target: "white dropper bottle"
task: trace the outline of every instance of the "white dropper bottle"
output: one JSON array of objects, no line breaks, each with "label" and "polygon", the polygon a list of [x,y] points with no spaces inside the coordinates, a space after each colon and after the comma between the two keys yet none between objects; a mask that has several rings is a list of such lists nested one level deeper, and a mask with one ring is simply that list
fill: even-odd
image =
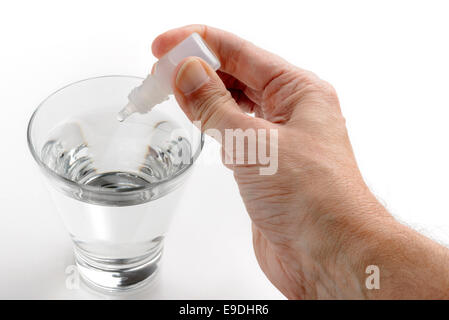
[{"label": "white dropper bottle", "polygon": [[129,101],[127,105],[118,113],[117,117],[119,121],[123,121],[131,115],[136,112],[143,114],[149,112],[156,105],[168,99],[169,94],[173,93],[171,85],[171,78],[174,71],[178,64],[184,59],[191,56],[199,57],[211,66],[216,71],[220,66],[220,62],[213,52],[209,48],[199,34],[193,33],[188,37],[177,45],[161,58],[156,64],[153,74],[148,75],[139,87],[134,88],[130,93],[128,97]]}]

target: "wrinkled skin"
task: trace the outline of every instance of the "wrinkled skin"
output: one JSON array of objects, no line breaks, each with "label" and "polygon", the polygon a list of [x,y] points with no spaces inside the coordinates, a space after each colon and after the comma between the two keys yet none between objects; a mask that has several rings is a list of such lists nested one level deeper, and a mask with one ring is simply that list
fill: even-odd
[{"label": "wrinkled skin", "polygon": [[[364,264],[356,258],[362,253],[368,257],[376,256],[380,264],[389,267],[387,258],[374,249],[384,247],[384,234],[377,226],[382,225],[398,234],[422,239],[410,230],[404,230],[377,201],[365,185],[356,163],[336,93],[332,86],[312,73],[294,66],[277,56],[267,52],[232,34],[206,26],[193,25],[169,31],[159,36],[153,43],[153,52],[156,57],[160,57],[193,32],[198,32],[221,60],[221,68],[217,73],[198,58],[209,78],[196,90],[187,94],[178,89],[179,81],[184,81],[181,68],[194,58],[188,58],[179,65],[173,79],[174,93],[181,107],[191,120],[200,120],[204,129],[214,128],[222,132],[229,128],[261,128],[278,130],[278,171],[273,175],[259,175],[259,164],[248,165],[227,165],[233,171],[243,200],[252,222],[254,249],[259,265],[272,283],[288,298],[363,298],[369,296],[364,287]],[[386,290],[383,296],[377,297],[389,297]]]}]

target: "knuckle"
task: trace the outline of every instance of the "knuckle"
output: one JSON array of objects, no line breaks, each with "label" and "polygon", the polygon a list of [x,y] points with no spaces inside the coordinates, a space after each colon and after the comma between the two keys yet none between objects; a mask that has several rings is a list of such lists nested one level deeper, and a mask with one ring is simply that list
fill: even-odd
[{"label": "knuckle", "polygon": [[327,96],[332,99],[336,99],[338,98],[337,93],[333,85],[326,81],[322,80],[322,87],[323,93]]},{"label": "knuckle", "polygon": [[318,76],[313,73],[309,71],[303,71],[297,74],[297,80],[300,84],[301,89],[305,92],[312,93],[319,93],[319,94],[333,99],[337,98],[337,93],[334,87],[328,82],[319,78]]},{"label": "knuckle", "polygon": [[315,79],[310,83],[309,88],[309,93],[316,98],[331,105],[339,107],[339,101],[337,93],[334,87],[328,82],[324,80],[319,79]]}]

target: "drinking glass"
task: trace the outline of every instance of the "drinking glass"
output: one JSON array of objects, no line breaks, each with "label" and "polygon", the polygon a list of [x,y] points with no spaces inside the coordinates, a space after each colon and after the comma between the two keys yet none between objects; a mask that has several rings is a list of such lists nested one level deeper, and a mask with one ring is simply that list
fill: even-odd
[{"label": "drinking glass", "polygon": [[143,79],[130,76],[103,76],[75,82],[53,93],[40,104],[30,119],[27,138],[30,151],[44,175],[54,202],[73,241],[76,265],[83,280],[94,287],[115,291],[134,289],[150,282],[155,277],[161,257],[164,239],[182,192],[182,186],[190,174],[203,146],[203,134],[187,119],[172,96],[147,114],[135,114],[121,124],[116,118],[116,114],[127,102],[127,95],[132,89],[140,84]]}]

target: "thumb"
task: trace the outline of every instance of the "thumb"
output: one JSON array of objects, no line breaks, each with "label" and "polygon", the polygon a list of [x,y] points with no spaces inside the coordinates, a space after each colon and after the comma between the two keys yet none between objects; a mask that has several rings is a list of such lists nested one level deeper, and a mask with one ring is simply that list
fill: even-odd
[{"label": "thumb", "polygon": [[176,98],[181,107],[191,121],[200,121],[202,131],[209,129],[218,129],[223,135],[225,129],[244,129],[255,126],[254,118],[241,111],[239,107],[217,74],[208,64],[198,57],[190,57],[183,60],[178,66],[175,71],[173,90]]}]

